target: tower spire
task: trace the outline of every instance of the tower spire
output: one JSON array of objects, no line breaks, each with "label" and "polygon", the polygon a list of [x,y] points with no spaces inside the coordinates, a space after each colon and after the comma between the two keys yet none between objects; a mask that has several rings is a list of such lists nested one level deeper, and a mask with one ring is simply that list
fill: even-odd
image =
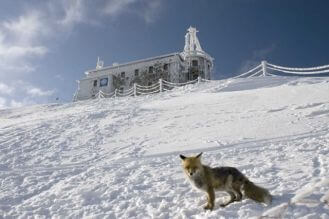
[{"label": "tower spire", "polygon": [[104,64],[104,63],[101,59],[100,61],[100,57],[98,57],[97,60],[96,69],[99,69],[103,68]]},{"label": "tower spire", "polygon": [[196,33],[199,31],[195,28],[190,26],[187,30],[188,31],[185,36],[185,42],[184,51],[185,55],[187,55],[193,53],[204,53],[204,52],[201,47],[200,43],[196,35]]}]

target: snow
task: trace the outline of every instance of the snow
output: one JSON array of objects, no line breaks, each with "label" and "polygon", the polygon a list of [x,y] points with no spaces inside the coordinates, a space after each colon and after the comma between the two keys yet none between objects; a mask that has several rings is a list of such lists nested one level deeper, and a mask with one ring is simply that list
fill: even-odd
[{"label": "snow", "polygon": [[[186,218],[329,218],[329,155],[329,78],[266,77],[245,79],[230,79],[181,87],[168,92],[148,96],[84,101],[74,103],[38,105],[0,111],[0,218]],[[227,165],[236,167],[257,184],[268,189],[274,197],[272,205],[265,206],[246,199],[241,202],[234,203],[225,208],[220,208],[219,204],[229,198],[223,193],[217,193],[214,211],[202,210],[206,200],[204,193],[192,189],[183,174],[179,154],[192,155],[203,151],[203,163],[213,166]]]}]

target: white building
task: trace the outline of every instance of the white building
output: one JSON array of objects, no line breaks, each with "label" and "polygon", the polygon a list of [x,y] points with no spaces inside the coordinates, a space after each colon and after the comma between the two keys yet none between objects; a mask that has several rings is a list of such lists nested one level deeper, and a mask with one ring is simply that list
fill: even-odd
[{"label": "white building", "polygon": [[196,35],[197,31],[196,28],[190,27],[185,37],[185,42],[184,51],[175,53],[168,54],[136,61],[120,64],[115,63],[111,66],[104,67],[103,62],[98,59],[96,68],[85,72],[86,77],[78,81],[78,88],[73,100],[81,100],[94,98],[100,90],[105,93],[110,93],[117,89],[124,91],[132,87],[134,83],[145,85],[151,85],[156,82],[161,78],[170,82],[180,83],[196,79],[199,76],[206,79],[210,79],[213,66],[213,59],[210,55],[203,51]]}]

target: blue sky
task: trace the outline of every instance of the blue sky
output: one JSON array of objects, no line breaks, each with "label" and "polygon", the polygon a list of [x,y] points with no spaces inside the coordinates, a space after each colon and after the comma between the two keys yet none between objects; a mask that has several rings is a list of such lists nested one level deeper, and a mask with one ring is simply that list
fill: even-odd
[{"label": "blue sky", "polygon": [[225,78],[247,70],[264,59],[274,64],[295,67],[305,67],[329,64],[329,1],[324,0],[208,0],[18,0],[1,0],[0,5],[0,108],[13,107],[38,103],[56,102],[56,97],[61,102],[71,101],[73,94],[77,87],[76,80],[84,77],[84,71],[94,68],[99,55],[107,66],[115,62],[120,63],[175,52],[182,51],[184,44],[184,36],[189,25],[194,26],[200,31],[198,35],[202,48],[215,58],[215,78]]}]

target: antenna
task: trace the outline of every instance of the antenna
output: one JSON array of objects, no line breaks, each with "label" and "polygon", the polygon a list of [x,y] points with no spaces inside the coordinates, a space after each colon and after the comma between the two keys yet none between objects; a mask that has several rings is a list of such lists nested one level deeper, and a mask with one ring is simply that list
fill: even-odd
[{"label": "antenna", "polygon": [[103,68],[104,64],[104,61],[100,60],[99,56],[97,59],[96,69],[99,69]]}]

